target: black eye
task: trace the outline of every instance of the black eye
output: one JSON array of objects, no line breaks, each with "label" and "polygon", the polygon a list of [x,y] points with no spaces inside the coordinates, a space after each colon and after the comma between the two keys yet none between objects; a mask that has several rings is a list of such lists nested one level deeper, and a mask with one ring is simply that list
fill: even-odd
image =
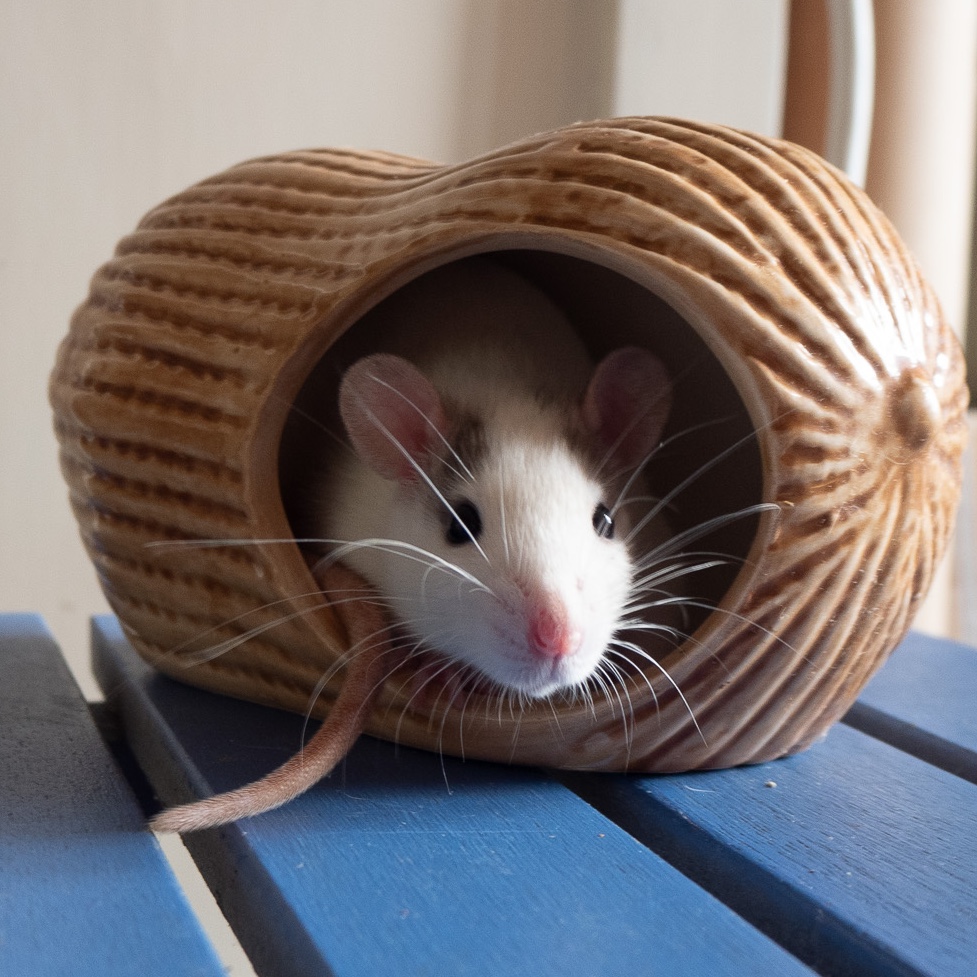
[{"label": "black eye", "polygon": [[482,530],[482,522],[480,514],[476,506],[467,500],[453,505],[455,515],[452,519],[446,534],[447,541],[454,545],[460,545],[468,543],[478,538]]},{"label": "black eye", "polygon": [[603,503],[598,503],[594,511],[592,519],[592,523],[594,530],[598,537],[608,539],[613,539],[614,535],[614,519],[608,507]]}]

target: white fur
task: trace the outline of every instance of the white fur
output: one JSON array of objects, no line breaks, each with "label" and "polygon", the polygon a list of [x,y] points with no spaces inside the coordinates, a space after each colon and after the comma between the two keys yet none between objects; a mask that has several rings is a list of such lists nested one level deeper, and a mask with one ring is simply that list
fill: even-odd
[{"label": "white fur", "polygon": [[[446,540],[444,517],[432,513],[432,488],[421,479],[405,482],[383,477],[361,458],[348,452],[336,461],[324,490],[323,535],[333,540],[380,541],[342,551],[342,557],[388,598],[392,612],[422,644],[471,666],[500,685],[532,698],[584,683],[596,670],[621,618],[632,582],[633,563],[624,540],[628,532],[625,513],[617,511],[615,539],[600,538],[591,526],[597,503],[615,504],[615,489],[593,480],[584,461],[568,443],[569,417],[578,409],[593,367],[571,325],[540,292],[513,274],[481,261],[446,269],[403,291],[394,307],[381,310],[388,346],[420,367],[447,404],[471,411],[483,422],[487,447],[475,480],[459,491],[480,510],[483,526],[478,545],[452,545]],[[548,657],[533,653],[526,637],[539,606],[553,599],[564,608],[569,629],[581,633],[579,647],[571,654]],[[541,388],[552,403],[544,409],[536,398]]]},{"label": "white fur", "polygon": [[[464,488],[465,497],[478,507],[484,524],[479,542],[485,557],[472,545],[453,546],[445,540],[443,522],[432,517],[426,485],[403,486],[381,477],[355,459],[348,460],[326,527],[331,539],[396,539],[441,558],[444,563],[418,561],[415,552],[375,546],[354,550],[344,559],[390,599],[392,610],[424,644],[472,666],[502,686],[536,697],[585,681],[595,670],[617,625],[631,584],[631,561],[620,530],[612,540],[599,538],[592,528],[592,511],[607,493],[585,473],[579,459],[565,446],[561,417],[553,410],[541,415],[509,401],[486,420],[490,446],[476,484]],[[580,648],[572,655],[541,661],[528,648],[527,635],[533,611],[542,595],[554,595],[566,609],[570,625],[582,633]]]}]

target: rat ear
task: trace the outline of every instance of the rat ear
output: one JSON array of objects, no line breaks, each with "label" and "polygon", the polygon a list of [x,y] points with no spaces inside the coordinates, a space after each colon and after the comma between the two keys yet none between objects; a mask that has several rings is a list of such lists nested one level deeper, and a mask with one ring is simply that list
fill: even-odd
[{"label": "rat ear", "polygon": [[607,355],[596,367],[584,397],[582,411],[584,422],[600,443],[628,471],[640,464],[659,442],[672,405],[672,384],[666,368],[658,357],[640,347],[623,347]]},{"label": "rat ear", "polygon": [[402,482],[416,481],[430,451],[441,443],[447,425],[440,397],[430,381],[412,364],[400,357],[388,354],[375,354],[357,361],[346,371],[339,388],[340,412],[353,448],[363,461],[384,477]]}]

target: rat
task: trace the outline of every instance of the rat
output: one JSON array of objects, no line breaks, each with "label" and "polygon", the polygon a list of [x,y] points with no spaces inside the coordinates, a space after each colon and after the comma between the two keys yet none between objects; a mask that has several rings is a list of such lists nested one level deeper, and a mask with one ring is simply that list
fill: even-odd
[{"label": "rat", "polygon": [[[302,533],[332,547],[316,575],[337,559],[364,578],[383,599],[407,649],[438,653],[447,663],[440,686],[487,688],[524,702],[581,689],[602,672],[605,686],[620,675],[620,666],[605,667],[616,633],[627,624],[641,556],[668,539],[668,528],[647,494],[642,471],[662,436],[673,398],[669,371],[655,354],[636,345],[612,350],[595,364],[566,315],[543,291],[515,272],[481,257],[446,265],[402,287],[363,320],[365,333],[378,339],[380,349],[357,357],[342,372],[337,406],[348,444],[330,453],[309,492]],[[274,807],[305,789],[330,770],[366,722],[367,699],[382,683],[379,661],[390,647],[363,634],[346,679],[361,691],[338,701],[359,726],[346,725],[339,751],[328,721],[290,764],[303,770],[284,789],[274,775],[246,788],[164,813],[153,824],[161,830],[194,830]]]},{"label": "rat", "polygon": [[[627,538],[643,509],[622,494],[630,477],[659,442],[671,403],[671,383],[661,359],[645,349],[630,346],[612,351],[595,366],[566,316],[543,292],[513,272],[480,259],[427,276],[399,295],[395,310],[382,315],[387,350],[360,358],[345,372],[339,390],[339,411],[353,451],[340,454],[324,491],[319,530],[324,538],[349,541],[342,559],[376,587],[419,644],[435,650],[520,697],[539,698],[582,684],[595,672],[620,621],[632,586],[634,560]],[[389,541],[359,546],[361,540]]]}]

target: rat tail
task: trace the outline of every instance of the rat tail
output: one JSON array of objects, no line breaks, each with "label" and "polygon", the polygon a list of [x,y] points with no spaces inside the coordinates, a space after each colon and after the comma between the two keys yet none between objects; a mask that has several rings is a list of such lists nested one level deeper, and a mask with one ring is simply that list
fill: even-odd
[{"label": "rat tail", "polygon": [[[150,821],[150,829],[162,833],[185,833],[215,827],[277,808],[300,795],[333,770],[349,751],[366,725],[372,703],[383,686],[381,669],[386,643],[367,642],[367,646],[358,652],[349,666],[342,688],[328,717],[305,746],[281,766],[255,782],[219,795],[164,810]],[[358,602],[360,613],[350,615],[350,631],[375,633],[376,617],[381,611],[365,600]],[[325,585],[335,587],[350,572],[337,564],[326,573]],[[351,633],[353,647],[361,635]]]}]

